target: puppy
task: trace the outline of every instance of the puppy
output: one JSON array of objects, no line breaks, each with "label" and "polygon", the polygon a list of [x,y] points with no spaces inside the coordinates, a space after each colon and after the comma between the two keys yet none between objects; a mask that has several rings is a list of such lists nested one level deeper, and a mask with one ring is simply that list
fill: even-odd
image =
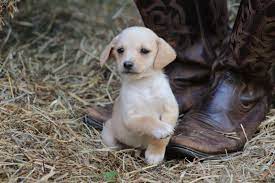
[{"label": "puppy", "polygon": [[165,41],[149,29],[142,27],[131,27],[124,30],[109,43],[100,56],[100,62],[102,66],[110,56],[114,56],[116,60],[118,70],[122,78],[122,84],[119,97],[115,100],[112,116],[104,125],[102,133],[102,139],[104,144],[110,147],[116,148],[120,148],[120,143],[130,146],[138,148],[146,149],[145,156],[147,163],[152,164],[158,164],[163,160],[166,147],[173,132],[178,116],[178,105],[169,85],[168,81],[162,70],[162,69],[176,58],[176,54],[172,47]]}]

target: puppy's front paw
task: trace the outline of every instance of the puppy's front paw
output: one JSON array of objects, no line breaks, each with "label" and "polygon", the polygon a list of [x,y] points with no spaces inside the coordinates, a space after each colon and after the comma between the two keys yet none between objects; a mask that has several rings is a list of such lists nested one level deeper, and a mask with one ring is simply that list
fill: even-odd
[{"label": "puppy's front paw", "polygon": [[151,165],[158,164],[162,162],[164,158],[164,153],[161,153],[157,154],[159,153],[154,153],[147,150],[145,153],[145,159],[146,163],[151,164]]},{"label": "puppy's front paw", "polygon": [[171,125],[167,123],[160,123],[159,127],[156,127],[152,132],[153,137],[157,139],[162,139],[166,138],[172,134],[174,130],[174,127]]}]

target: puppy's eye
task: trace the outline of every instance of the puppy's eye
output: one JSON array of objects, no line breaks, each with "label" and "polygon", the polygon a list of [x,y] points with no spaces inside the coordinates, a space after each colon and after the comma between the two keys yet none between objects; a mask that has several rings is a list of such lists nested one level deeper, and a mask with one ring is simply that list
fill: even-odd
[{"label": "puppy's eye", "polygon": [[145,48],[141,48],[140,51],[140,53],[145,54],[147,54],[151,51]]},{"label": "puppy's eye", "polygon": [[120,48],[118,48],[117,51],[120,55],[121,54],[124,52],[124,48],[122,47]]}]

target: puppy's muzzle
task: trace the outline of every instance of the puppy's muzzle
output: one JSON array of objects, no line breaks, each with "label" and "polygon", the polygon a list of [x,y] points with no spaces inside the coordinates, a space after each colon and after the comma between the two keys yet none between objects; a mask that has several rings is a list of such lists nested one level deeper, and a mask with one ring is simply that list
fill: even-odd
[{"label": "puppy's muzzle", "polygon": [[131,71],[133,69],[134,65],[135,64],[131,61],[125,61],[123,64],[124,69],[127,71]]},{"label": "puppy's muzzle", "polygon": [[125,61],[123,64],[123,73],[128,74],[137,74],[134,67],[134,62],[130,61]]}]

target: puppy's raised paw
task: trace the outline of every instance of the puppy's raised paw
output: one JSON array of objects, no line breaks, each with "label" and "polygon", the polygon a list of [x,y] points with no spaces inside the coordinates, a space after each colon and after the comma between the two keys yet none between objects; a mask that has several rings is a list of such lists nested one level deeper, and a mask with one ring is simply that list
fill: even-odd
[{"label": "puppy's raised paw", "polygon": [[164,153],[154,153],[150,151],[147,150],[145,153],[145,159],[146,163],[151,164],[151,165],[158,164],[162,162],[164,158]]},{"label": "puppy's raised paw", "polygon": [[171,134],[172,136],[173,130],[174,132],[174,127],[171,125],[167,123],[160,123],[158,127],[155,128],[152,132],[152,136],[157,139],[163,139],[169,137]]}]

